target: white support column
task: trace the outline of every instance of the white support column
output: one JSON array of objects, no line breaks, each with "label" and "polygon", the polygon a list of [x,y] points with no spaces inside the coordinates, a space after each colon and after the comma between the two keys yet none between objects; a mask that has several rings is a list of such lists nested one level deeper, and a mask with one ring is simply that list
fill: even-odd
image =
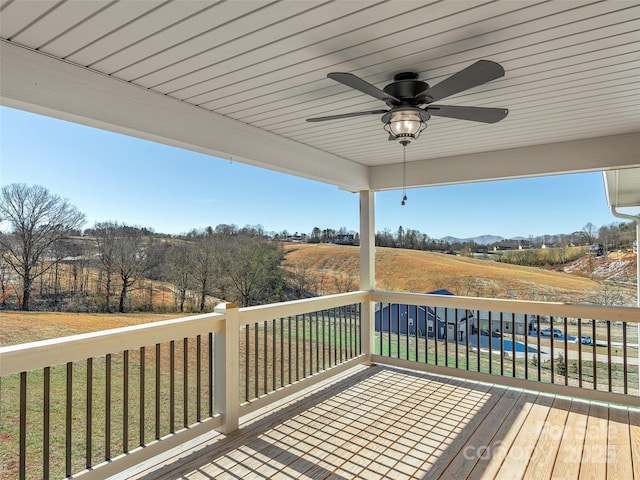
[{"label": "white support column", "polygon": [[[637,273],[636,271],[637,279],[637,305],[640,309],[640,220],[636,220],[636,255]],[[640,322],[637,326],[638,362],[639,367],[640,365]],[[638,383],[639,394],[640,396],[640,377],[639,379],[639,385]]]},{"label": "white support column", "polygon": [[232,303],[221,303],[215,307],[214,312],[225,314],[225,327],[223,331],[214,334],[214,370],[213,374],[214,396],[214,407],[216,412],[223,413],[223,424],[218,430],[225,435],[238,429],[239,425],[239,330],[239,307]]},{"label": "white support column", "polygon": [[[637,305],[640,309],[640,215],[638,216],[631,215],[618,212],[616,206],[611,204],[611,200],[608,198],[610,205],[610,210],[613,216],[625,220],[630,220],[634,222],[636,226],[636,240],[637,250],[636,254],[637,272],[636,271],[637,279]],[[640,364],[640,322],[637,326],[637,337],[638,349],[637,353],[639,366]],[[638,391],[640,395],[640,377],[638,380]],[[609,196],[609,191],[607,186],[607,196]],[[605,179],[605,186],[607,184]]]},{"label": "white support column", "polygon": [[[375,215],[374,192],[369,190],[360,191],[360,290],[373,291],[375,288]],[[370,301],[363,302],[362,313],[362,342],[363,352],[366,357],[365,363],[371,364],[371,357],[374,352],[375,334],[375,304]]]}]

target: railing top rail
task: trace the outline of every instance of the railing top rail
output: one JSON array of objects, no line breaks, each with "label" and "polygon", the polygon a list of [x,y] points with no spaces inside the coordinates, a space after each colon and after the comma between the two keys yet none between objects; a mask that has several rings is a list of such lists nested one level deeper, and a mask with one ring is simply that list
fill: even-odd
[{"label": "railing top rail", "polygon": [[15,345],[0,347],[0,376],[81,360],[102,355],[141,347],[211,332],[222,331],[225,315],[218,312],[112,329]]},{"label": "railing top rail", "polygon": [[252,324],[257,322],[298,315],[347,305],[367,301],[371,292],[363,291],[351,292],[291,301],[250,307],[244,307],[240,309],[240,325]]},{"label": "railing top rail", "polygon": [[443,295],[379,291],[373,291],[371,295],[371,301],[414,305],[487,311],[542,315],[562,317],[617,321],[640,323],[640,307],[621,307],[551,302],[528,301]]}]

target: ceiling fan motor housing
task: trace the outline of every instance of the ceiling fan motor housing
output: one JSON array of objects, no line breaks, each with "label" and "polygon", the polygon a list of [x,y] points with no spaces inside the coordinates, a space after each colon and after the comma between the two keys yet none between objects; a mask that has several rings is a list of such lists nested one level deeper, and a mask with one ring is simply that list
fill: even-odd
[{"label": "ceiling fan motor housing", "polygon": [[[416,95],[423,92],[429,88],[429,84],[418,79],[418,74],[414,72],[402,72],[394,76],[394,82],[389,84],[383,88],[384,92],[402,101],[399,105],[404,105],[415,106],[419,104],[415,99]],[[427,103],[422,101],[419,103]]]}]

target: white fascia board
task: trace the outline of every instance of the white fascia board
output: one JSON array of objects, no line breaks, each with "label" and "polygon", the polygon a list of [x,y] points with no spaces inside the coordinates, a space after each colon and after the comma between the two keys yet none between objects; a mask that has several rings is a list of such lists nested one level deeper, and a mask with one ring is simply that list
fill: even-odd
[{"label": "white fascia board", "polygon": [[276,171],[335,185],[345,190],[356,191],[368,189],[368,168],[362,165],[229,118],[53,57],[0,40],[0,104],[7,106],[202,153]]},{"label": "white fascia board", "polygon": [[[437,158],[407,163],[406,170],[407,188],[487,181],[621,169],[640,167],[640,133],[632,133],[516,148],[456,156]],[[371,189],[375,191],[398,189],[403,187],[402,167],[396,164],[371,167],[370,178]]]}]

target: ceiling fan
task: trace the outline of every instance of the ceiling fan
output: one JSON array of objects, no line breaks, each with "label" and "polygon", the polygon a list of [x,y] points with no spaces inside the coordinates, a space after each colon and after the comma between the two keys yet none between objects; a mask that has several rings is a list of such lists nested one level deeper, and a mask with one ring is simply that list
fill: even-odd
[{"label": "ceiling fan", "polygon": [[389,140],[396,140],[405,146],[417,138],[426,127],[426,123],[432,115],[486,123],[496,123],[507,116],[508,109],[498,108],[440,105],[432,104],[434,102],[501,77],[506,73],[502,66],[497,63],[486,60],[480,60],[476,62],[432,87],[427,83],[418,79],[418,74],[414,72],[403,72],[394,76],[394,81],[381,89],[352,74],[336,72],[326,75],[331,79],[385,102],[389,110],[385,109],[348,113],[306,119],[309,123],[369,115],[382,115],[381,119],[389,136]]}]

